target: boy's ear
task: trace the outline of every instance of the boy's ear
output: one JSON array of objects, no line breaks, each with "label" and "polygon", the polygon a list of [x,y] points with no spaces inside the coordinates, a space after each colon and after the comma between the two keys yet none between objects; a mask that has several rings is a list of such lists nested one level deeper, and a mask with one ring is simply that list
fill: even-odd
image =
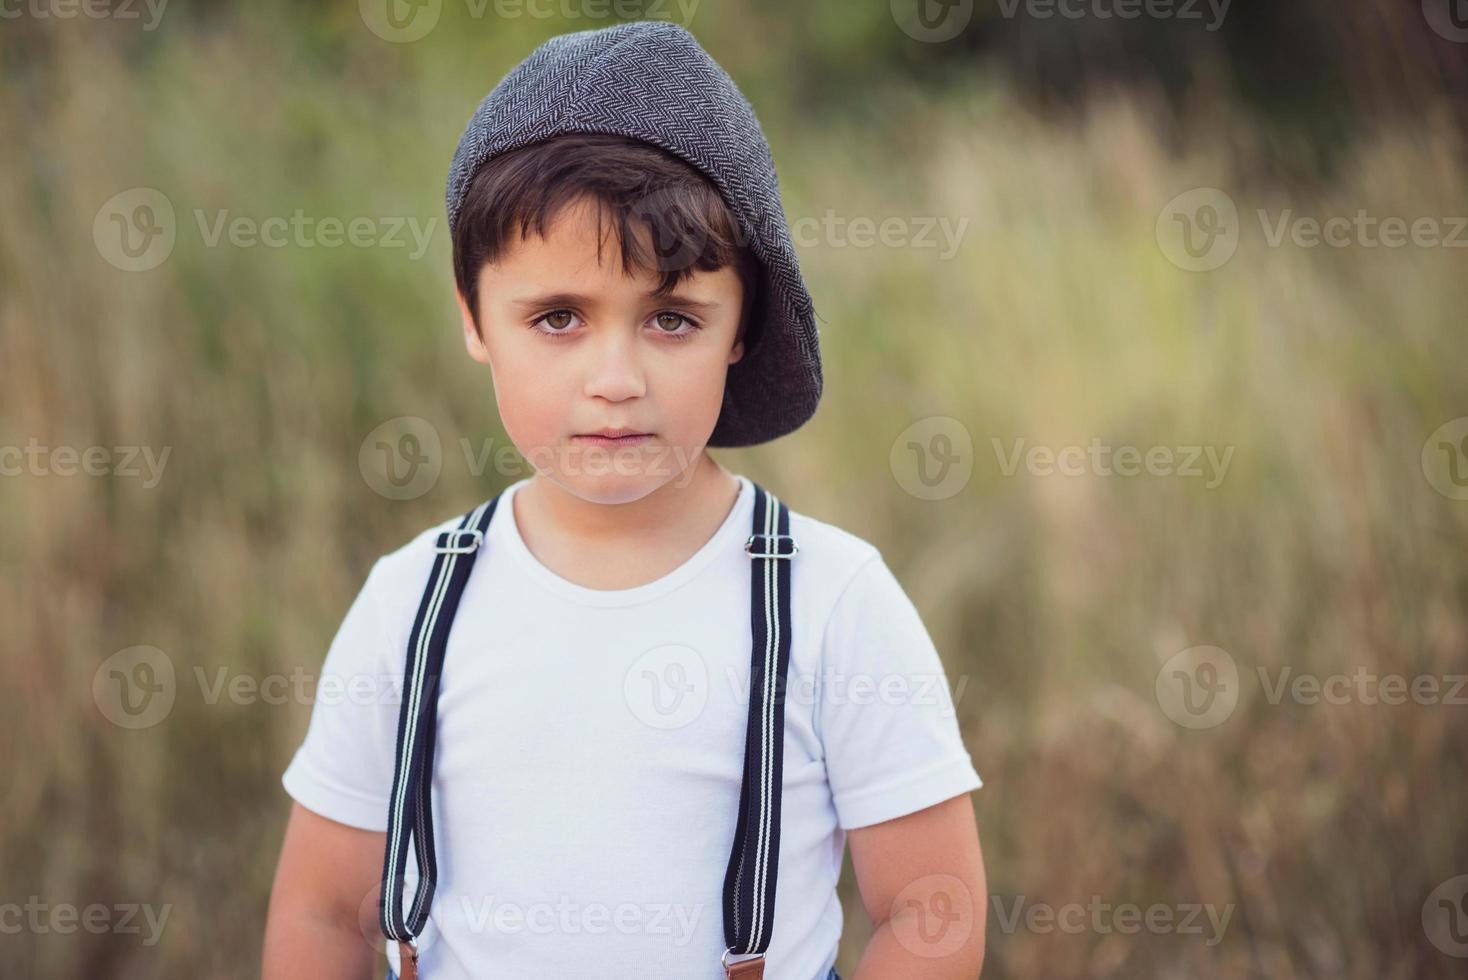
[{"label": "boy's ear", "polygon": [[731,349],[727,364],[731,365],[741,360],[745,352],[745,338],[748,328],[748,318],[743,316],[736,332],[736,339]]},{"label": "boy's ear", "polygon": [[465,299],[456,286],[455,293],[456,299],[461,315],[461,324],[464,335],[467,352],[472,359],[483,364],[489,364],[489,353],[483,342],[477,325]]}]

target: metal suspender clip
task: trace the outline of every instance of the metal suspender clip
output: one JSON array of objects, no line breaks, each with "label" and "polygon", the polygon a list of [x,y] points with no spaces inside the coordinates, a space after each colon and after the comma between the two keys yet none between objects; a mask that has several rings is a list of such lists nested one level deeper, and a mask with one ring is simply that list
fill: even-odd
[{"label": "metal suspender clip", "polygon": [[[798,547],[794,541],[793,536],[784,534],[751,534],[745,544],[745,551],[752,558],[774,558],[789,559],[798,551]],[[754,551],[757,540],[773,543],[774,551]],[[788,541],[788,546],[779,542]],[[788,547],[788,551],[782,550]]]},{"label": "metal suspender clip", "polygon": [[729,947],[721,956],[721,963],[729,980],[763,980],[765,962],[763,954],[753,954],[747,958],[731,962],[728,957],[733,948]]},{"label": "metal suspender clip", "polygon": [[473,552],[483,544],[483,532],[475,528],[470,529],[460,529],[439,534],[436,541],[435,552],[450,554],[465,554]]}]

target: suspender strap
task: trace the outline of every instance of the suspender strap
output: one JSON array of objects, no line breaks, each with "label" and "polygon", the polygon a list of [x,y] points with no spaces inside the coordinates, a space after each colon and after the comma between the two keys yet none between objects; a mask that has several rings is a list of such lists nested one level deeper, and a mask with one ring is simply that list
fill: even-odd
[{"label": "suspender strap", "polygon": [[[386,937],[399,942],[404,980],[416,974],[416,938],[426,922],[437,878],[432,821],[431,791],[438,694],[448,637],[460,599],[499,499],[498,495],[467,513],[455,530],[439,534],[435,543],[436,558],[419,608],[407,648],[384,867],[379,924]],[[410,841],[415,842],[419,876],[411,911],[403,915],[404,874]]]},{"label": "suspender strap", "polygon": [[[756,483],[752,533],[744,547],[751,561],[751,621],[753,642],[751,655],[749,719],[746,731],[743,781],[736,828],[724,886],[725,967],[727,976],[758,978],[763,975],[763,956],[769,945],[772,933],[779,851],[785,693],[791,642],[791,559],[798,549],[790,533],[789,508]],[[729,955],[756,955],[756,959],[730,962]]]},{"label": "suspender strap", "polygon": [[[761,980],[772,930],[779,852],[785,694],[791,643],[791,559],[798,549],[790,533],[789,508],[756,483],[752,532],[744,547],[751,560],[751,627],[750,704],[745,736],[744,768],[736,830],[725,878],[723,905],[726,947],[722,960],[729,978]],[[435,544],[436,558],[408,641],[387,836],[379,924],[386,937],[399,943],[402,980],[413,980],[418,976],[416,938],[426,923],[437,879],[432,822],[431,789],[438,695],[448,637],[464,589],[500,498],[496,496],[467,514],[455,530],[439,534]],[[419,877],[410,911],[403,913],[404,878],[409,845],[415,843]],[[750,957],[731,963],[729,955]]]}]

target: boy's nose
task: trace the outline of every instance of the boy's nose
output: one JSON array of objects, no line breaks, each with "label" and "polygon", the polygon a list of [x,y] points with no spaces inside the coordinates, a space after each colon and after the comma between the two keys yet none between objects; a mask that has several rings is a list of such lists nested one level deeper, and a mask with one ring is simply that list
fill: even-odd
[{"label": "boy's nose", "polygon": [[595,344],[591,345],[592,358],[585,389],[586,395],[614,401],[645,395],[646,381],[636,331],[605,331]]}]

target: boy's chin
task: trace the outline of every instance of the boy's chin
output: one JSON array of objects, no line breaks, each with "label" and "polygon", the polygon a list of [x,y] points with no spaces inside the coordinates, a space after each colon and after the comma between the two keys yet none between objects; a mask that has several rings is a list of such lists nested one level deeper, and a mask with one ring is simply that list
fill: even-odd
[{"label": "boy's chin", "polygon": [[647,476],[612,474],[594,476],[579,474],[572,476],[556,475],[548,477],[566,492],[586,502],[607,505],[625,504],[640,500],[659,487],[660,481]]},{"label": "boy's chin", "polygon": [[691,455],[696,463],[696,455],[664,447],[658,452],[603,454],[590,453],[577,456],[568,466],[539,470],[539,475],[576,497],[593,503],[616,504],[636,501],[661,488],[686,488],[694,477],[696,466],[683,461]]}]

